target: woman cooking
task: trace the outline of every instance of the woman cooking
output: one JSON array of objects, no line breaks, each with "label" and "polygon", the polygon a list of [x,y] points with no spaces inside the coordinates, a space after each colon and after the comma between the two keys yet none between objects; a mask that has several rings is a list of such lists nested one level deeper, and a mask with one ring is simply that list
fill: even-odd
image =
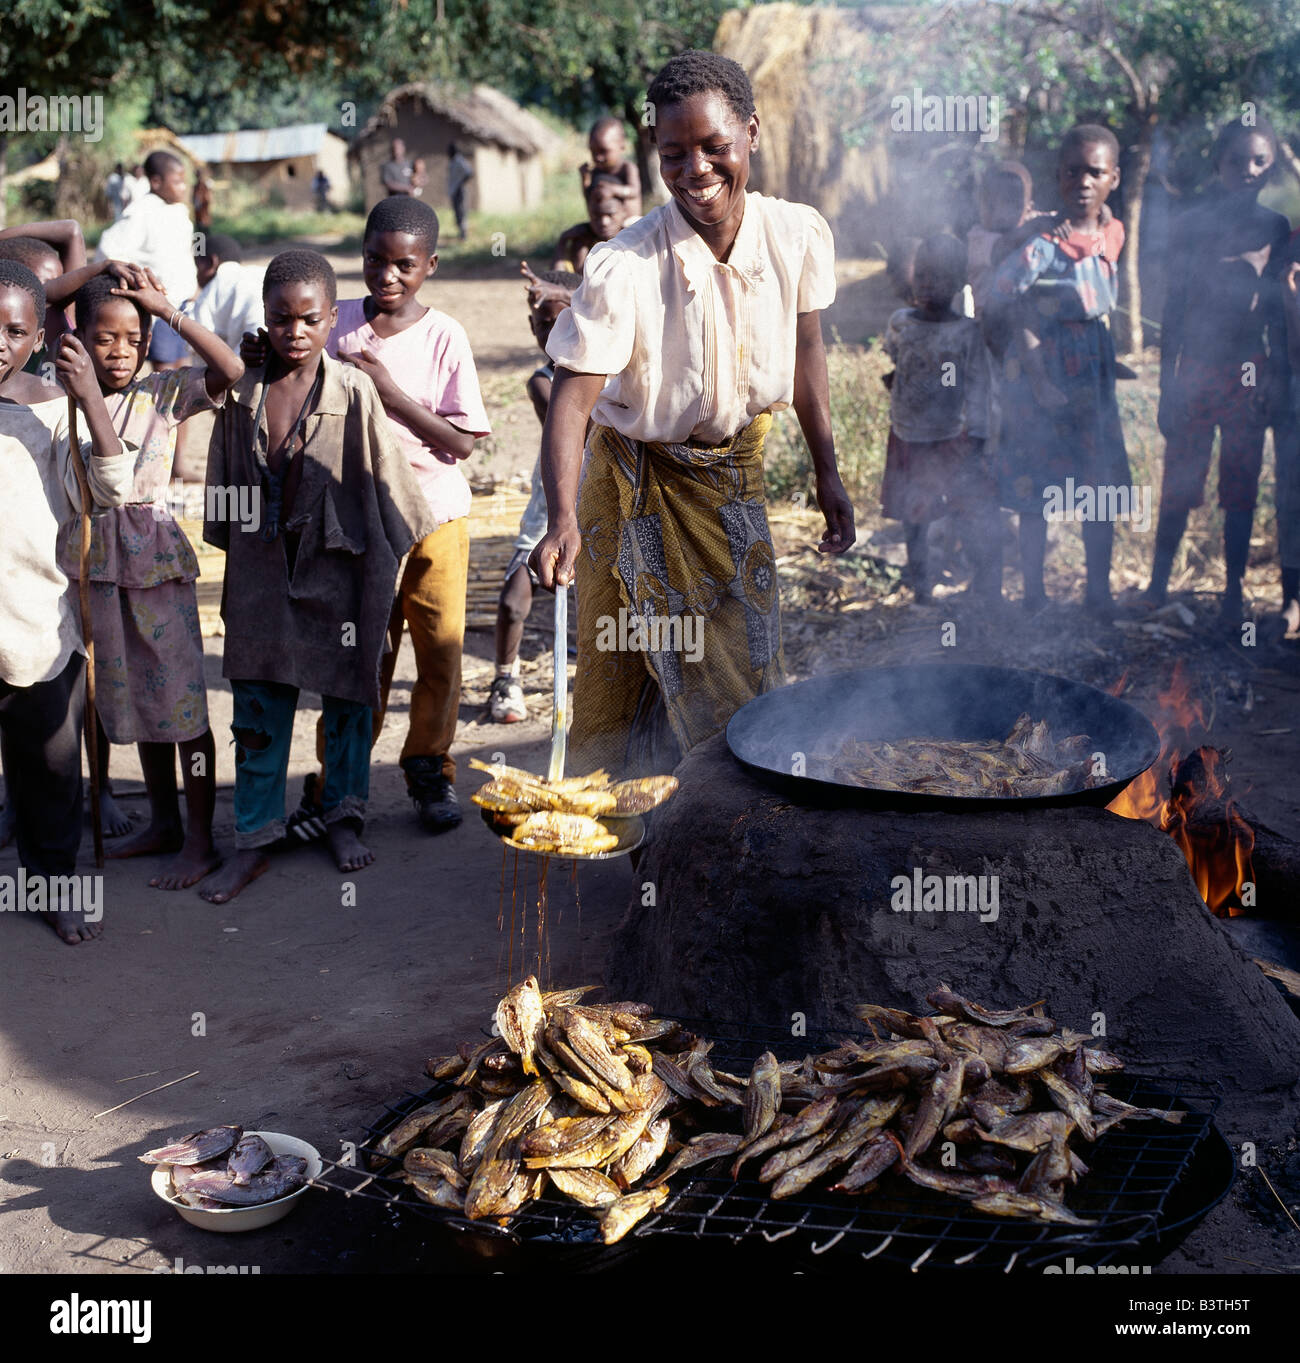
[{"label": "woman cooking", "polygon": [[710,52],[689,51],[671,59],[650,84],[647,102],[669,201],[591,252],[570,309],[561,314],[546,345],[556,371],[540,454],[550,526],[529,560],[544,588],[577,580],[578,656],[572,737],[575,772],[603,766],[619,776],[671,770],[680,754],[722,729],[734,712],[754,696],[784,683],[776,571],[765,511],[762,454],[773,412],[792,405],[812,455],[818,503],[827,523],[819,551],[840,554],[855,541],[853,510],[836,467],[819,312],[834,298],[833,243],[828,225],[813,208],[745,192],[760,127],[749,81],[739,64]]}]

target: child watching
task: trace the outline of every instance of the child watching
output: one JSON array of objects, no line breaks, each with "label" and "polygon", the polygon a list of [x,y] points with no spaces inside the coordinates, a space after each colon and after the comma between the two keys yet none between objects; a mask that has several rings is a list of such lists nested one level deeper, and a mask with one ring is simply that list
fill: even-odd
[{"label": "child watching", "polygon": [[182,309],[198,325],[217,335],[231,349],[237,351],[246,332],[254,332],[264,325],[262,294],[262,271],[242,264],[242,250],[236,239],[224,234],[213,234],[206,237],[206,251],[195,258],[199,294]]},{"label": "child watching", "polygon": [[[488,695],[489,718],[495,723],[512,723],[527,719],[527,710],[519,677],[519,649],[526,619],[530,613],[536,579],[526,559],[545,534],[549,520],[538,455],[533,467],[530,500],[521,518],[511,558],[505,572],[495,628],[496,675]],[[522,262],[522,270],[528,282],[529,326],[543,354],[555,321],[570,304],[573,291],[581,285],[581,276],[568,271],[545,271],[538,277]],[[540,422],[544,427],[555,369],[548,355],[527,381],[526,390]]]},{"label": "child watching", "polygon": [[981,316],[996,265],[1001,263],[1005,250],[999,248],[1006,234],[1012,232],[1035,214],[1032,204],[1032,181],[1028,170],[1019,161],[1005,160],[994,164],[984,174],[979,189],[980,222],[969,229],[967,236],[968,260],[968,282],[971,287],[976,317]]},{"label": "child watching", "polygon": [[[456,827],[463,819],[454,787],[456,764],[451,755],[460,698],[465,605],[468,577],[470,488],[458,465],[472,454],[476,440],[490,432],[467,336],[456,320],[419,302],[418,290],[437,269],[438,217],[428,205],[407,196],[390,196],[371,209],[363,237],[363,276],[370,295],[341,302],[329,343],[330,352],[369,375],[428,506],[428,529],[409,557],[392,612],[373,737],[381,731],[404,623],[409,624],[417,671],[400,763],[421,825],[432,834]],[[299,837],[308,837],[327,771],[307,779],[303,803],[292,820]],[[246,363],[257,364],[258,349],[248,346],[242,352]]]},{"label": "child watching", "polygon": [[81,280],[77,279],[68,287],[60,290],[55,287],[62,277],[85,266],[86,256],[82,229],[75,220],[65,219],[28,223],[0,230],[0,257],[17,260],[33,272],[46,290],[46,310],[45,343],[30,356],[28,372],[37,373],[56,350],[58,341],[68,328],[64,305]]},{"label": "child watching", "polygon": [[909,584],[919,605],[929,603],[931,587],[925,553],[927,523],[946,515],[958,514],[968,552],[975,565],[973,592],[984,604],[1000,600],[1000,553],[996,531],[996,489],[982,449],[988,432],[989,365],[978,323],[953,311],[952,304],[968,269],[965,248],[954,236],[937,235],[922,241],[913,263],[914,307],[896,310],[888,324],[883,347],[897,367],[886,379],[891,395],[891,421],[882,491],[883,515],[904,522]]},{"label": "child watching", "polygon": [[429,533],[431,514],[368,376],[323,354],[337,317],[335,276],[326,259],[313,251],[291,250],[273,258],[264,277],[268,363],[246,374],[220,412],[208,456],[207,487],[259,496],[260,533],[231,532],[229,520],[205,517],[204,539],[227,552],[222,611],[226,627],[223,674],[231,679],[236,750],[236,855],[200,888],[202,898],[221,904],[233,898],[269,867],[266,850],[285,835],[285,785],[299,688],[321,693],[327,774],[322,789],[323,817],[339,871],[356,871],[374,860],[360,839],[369,787],[372,710],[381,705],[381,660],[399,563],[413,543]]},{"label": "child watching", "polygon": [[639,170],[635,162],[626,158],[627,147],[625,129],[621,120],[608,114],[595,122],[589,134],[590,162],[583,164],[579,169],[584,198],[588,197],[592,183],[597,175],[604,174],[612,177],[618,187],[615,192],[624,203],[626,216],[630,218],[640,217],[642,210],[642,192]]},{"label": "child watching", "polygon": [[[984,333],[996,355],[1007,357],[1000,385],[1002,421],[999,461],[1002,504],[1018,512],[1025,608],[1036,612],[1048,604],[1044,583],[1047,488],[1063,488],[1068,477],[1078,485],[1128,486],[1131,479],[1115,391],[1116,369],[1114,346],[1105,318],[1117,301],[1117,260],[1124,243],[1123,225],[1107,213],[1105,200],[1119,183],[1117,138],[1101,125],[1078,125],[1065,134],[1058,155],[1058,186],[1064,209],[1027,225],[1028,239],[996,269],[985,303]],[[1090,520],[1081,525],[1087,564],[1086,609],[1104,619],[1114,610],[1109,581],[1114,524]],[[1020,308],[1037,310],[1031,321],[1023,321]]]},{"label": "child watching", "polygon": [[[1221,608],[1223,622],[1236,627],[1243,617],[1243,589],[1266,430],[1285,412],[1287,381],[1286,343],[1276,279],[1291,229],[1285,216],[1257,203],[1259,193],[1272,177],[1279,149],[1273,129],[1263,121],[1247,126],[1236,120],[1220,130],[1213,157],[1218,190],[1188,212],[1181,225],[1181,267],[1171,273],[1162,334],[1159,427],[1167,443],[1148,603],[1159,605],[1166,599],[1168,581],[1190,510],[1202,504],[1216,428],[1220,445],[1218,502],[1224,513],[1225,589]],[[1256,376],[1253,385],[1242,381],[1248,371]]]},{"label": "child watching", "polygon": [[[78,401],[89,438],[82,447],[91,495],[97,506],[119,505],[130,493],[134,456],[124,451],[110,421],[89,355],[76,336],[65,335],[54,364],[66,391],[23,371],[32,351],[42,344],[47,300],[36,276],[18,261],[0,260],[0,484],[4,487],[9,518],[0,541],[0,579],[5,585],[6,610],[0,615],[0,738],[20,862],[30,876],[64,876],[73,872],[82,832],[80,743],[84,701],[82,636],[77,610],[57,555],[59,527],[77,516],[82,504],[69,448],[68,396]],[[48,915],[63,941],[75,944],[100,934],[100,926],[78,912],[62,911]]]},{"label": "child watching", "polygon": [[596,245],[611,240],[626,224],[628,216],[627,201],[616,193],[617,182],[612,177],[602,174],[595,176],[587,193],[588,219],[567,229],[557,241],[553,270],[570,269],[581,275],[589,251]]},{"label": "child watching", "polygon": [[[163,500],[172,474],[178,425],[195,412],[216,409],[244,370],[237,356],[218,337],[181,315],[150,274],[142,288],[123,288],[107,273],[87,282],[74,297],[78,336],[89,352],[114,429],[136,456],[130,500],[95,518],[90,559],[92,621],[96,646],[96,684],[100,778],[107,787],[111,744],[137,744],[152,813],[148,828],[107,852],[111,858],[176,852],[170,867],[150,880],[153,887],[177,890],[193,884],[220,864],[211,829],[215,795],[215,746],[208,722],[203,653],[195,586],[199,568],[192,547]],[[169,319],[206,365],[140,375],[148,348],[151,318]],[[78,577],[77,544],[70,524],[61,541],[63,569],[71,579]],[[188,831],[182,825],[174,780],[178,747],[189,816]]]},{"label": "child watching", "polygon": [[[120,219],[104,230],[96,259],[121,258],[153,271],[167,296],[181,304],[192,298],[198,284],[193,252],[194,229],[186,202],[186,176],[183,162],[169,152],[152,152],[143,164],[151,192],[141,198],[133,197]],[[183,361],[188,349],[168,323],[159,319],[152,328],[149,358],[156,368],[175,368]]]}]

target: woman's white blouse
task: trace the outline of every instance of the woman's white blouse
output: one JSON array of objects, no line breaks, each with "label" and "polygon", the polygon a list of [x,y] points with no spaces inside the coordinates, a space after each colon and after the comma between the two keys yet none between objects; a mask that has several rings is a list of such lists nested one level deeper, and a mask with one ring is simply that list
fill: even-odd
[{"label": "woman's white blouse", "polygon": [[633,439],[680,443],[692,438],[710,445],[722,444],[760,413],[788,407],[793,399],[797,315],[827,308],[835,296],[833,236],[827,223],[813,207],[747,192],[742,221],[727,262],[718,261],[674,200],[660,206],[588,254],[582,283],[551,331],[546,350],[555,363],[575,372],[609,375],[591,417]]}]

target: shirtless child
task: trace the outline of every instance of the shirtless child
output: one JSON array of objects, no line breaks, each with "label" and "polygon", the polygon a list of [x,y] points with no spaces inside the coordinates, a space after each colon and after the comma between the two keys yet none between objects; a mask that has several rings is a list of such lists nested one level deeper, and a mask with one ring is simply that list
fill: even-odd
[{"label": "shirtless child", "polygon": [[330,844],[340,871],[356,871],[374,860],[360,840],[368,790],[373,707],[380,702],[380,668],[400,560],[432,527],[432,517],[369,376],[322,353],[337,316],[335,275],[325,258],[312,251],[294,250],[278,254],[267,267],[263,290],[270,357],[234,387],[214,429],[207,470],[207,508],[259,498],[260,528],[256,533],[232,532],[229,520],[205,519],[204,539],[227,552],[222,612],[226,628],[223,673],[232,682],[236,764],[236,856],[202,884],[201,897],[224,904],[268,868],[267,850],[285,835],[285,785],[299,688],[322,694],[327,775],[321,801]]}]

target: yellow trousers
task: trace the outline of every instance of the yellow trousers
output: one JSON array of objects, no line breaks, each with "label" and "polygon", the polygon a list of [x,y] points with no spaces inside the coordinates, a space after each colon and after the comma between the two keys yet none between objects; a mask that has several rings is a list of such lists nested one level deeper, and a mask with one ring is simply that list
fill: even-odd
[{"label": "yellow trousers", "polygon": [[[404,627],[409,626],[418,674],[411,692],[407,735],[401,753],[401,762],[413,757],[441,758],[443,775],[454,782],[457,767],[449,752],[454,739],[460,699],[469,553],[469,520],[465,516],[443,524],[413,547],[406,561],[389,623],[388,648],[381,665],[381,706],[373,715],[372,747],[382,730],[389,703],[390,691]],[[324,737],[322,720],[317,729],[317,757],[323,762],[319,789],[324,789]]]}]

